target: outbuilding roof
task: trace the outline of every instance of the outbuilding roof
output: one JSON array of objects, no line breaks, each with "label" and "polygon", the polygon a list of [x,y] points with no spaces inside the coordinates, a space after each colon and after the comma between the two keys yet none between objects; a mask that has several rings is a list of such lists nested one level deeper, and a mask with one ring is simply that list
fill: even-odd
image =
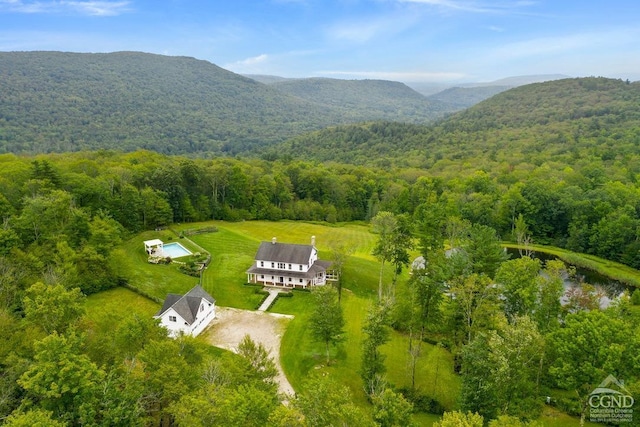
[{"label": "outbuilding roof", "polygon": [[189,324],[192,324],[196,318],[202,298],[212,304],[215,303],[215,299],[210,295],[199,285],[197,285],[184,295],[174,294],[168,294],[161,309],[157,314],[156,317],[162,316],[167,310],[172,309],[179,315]]}]

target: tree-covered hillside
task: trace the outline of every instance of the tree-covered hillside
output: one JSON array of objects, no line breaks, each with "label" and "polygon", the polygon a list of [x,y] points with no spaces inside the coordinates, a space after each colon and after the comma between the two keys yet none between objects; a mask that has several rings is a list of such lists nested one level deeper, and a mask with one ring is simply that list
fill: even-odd
[{"label": "tree-covered hillside", "polygon": [[304,131],[315,129],[343,119],[335,111],[288,96],[266,86],[222,69],[208,62],[182,57],[170,57],[130,52],[107,54],[83,54],[52,52],[0,52],[0,150],[4,152],[59,152],[86,149],[113,148],[128,150],[146,148],[166,153],[215,152],[237,152],[248,146],[271,143]]},{"label": "tree-covered hillside", "polygon": [[499,86],[464,87],[452,87],[432,95],[428,96],[429,100],[440,102],[450,106],[457,111],[465,109],[470,107],[501,92],[505,91],[511,88],[510,86]]},{"label": "tree-covered hillside", "polygon": [[290,79],[272,82],[271,86],[285,93],[328,106],[346,108],[351,114],[354,119],[369,120],[374,117],[379,120],[394,120],[402,122],[424,123],[431,119],[442,117],[446,113],[456,110],[446,103],[438,100],[430,100],[404,84],[399,82],[379,80],[346,80],[322,78],[308,78],[306,79]]},{"label": "tree-covered hillside", "polygon": [[286,142],[276,151],[282,153],[300,146],[308,147],[302,155],[310,159],[345,161],[362,164],[389,164],[408,165],[425,168],[458,168],[466,162],[491,168],[502,162],[513,167],[524,162],[539,164],[552,160],[574,164],[577,160],[594,156],[606,160],[622,159],[631,154],[638,154],[638,130],[640,126],[640,84],[602,78],[582,78],[561,80],[523,86],[501,93],[470,108],[430,126],[419,127],[394,123],[384,123],[347,125],[297,136]]},{"label": "tree-covered hillside", "polygon": [[[424,121],[435,116],[427,100],[414,92],[413,98],[396,94],[399,88],[393,88],[371,99],[359,93],[357,102],[342,101],[333,105],[286,94],[279,90],[227,71],[208,62],[184,57],[171,57],[131,52],[104,54],[88,54],[53,52],[0,52],[0,152],[22,152],[29,153],[74,151],[90,149],[118,149],[123,150],[148,149],[164,153],[238,153],[253,147],[269,145],[301,133],[336,124],[388,118]],[[371,108],[370,104],[381,104],[385,96],[391,97],[386,108]]]}]

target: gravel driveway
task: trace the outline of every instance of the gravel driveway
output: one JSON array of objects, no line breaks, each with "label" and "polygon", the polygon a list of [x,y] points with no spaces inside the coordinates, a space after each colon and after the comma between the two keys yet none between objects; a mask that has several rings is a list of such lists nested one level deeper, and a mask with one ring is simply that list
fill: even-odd
[{"label": "gravel driveway", "polygon": [[270,353],[276,364],[278,371],[277,381],[281,392],[292,396],[295,392],[283,372],[280,362],[280,342],[288,323],[294,316],[258,311],[252,311],[223,307],[216,307],[216,317],[204,333],[206,339],[211,345],[235,352],[238,345],[245,335],[249,335],[254,342],[262,344]]}]

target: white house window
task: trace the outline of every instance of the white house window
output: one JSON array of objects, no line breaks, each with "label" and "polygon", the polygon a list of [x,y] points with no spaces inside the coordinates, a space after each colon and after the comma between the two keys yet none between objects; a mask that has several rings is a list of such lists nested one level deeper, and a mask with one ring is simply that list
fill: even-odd
[{"label": "white house window", "polygon": [[263,279],[264,279],[264,275],[261,275],[260,278]]},{"label": "white house window", "polygon": [[203,310],[204,312],[205,307],[203,303],[200,308],[201,313]]},{"label": "white house window", "polygon": [[303,283],[303,279],[299,279],[299,282],[302,283]]},{"label": "white house window", "polygon": [[278,269],[284,269],[286,268],[286,264],[284,263],[278,263]]},{"label": "white house window", "polygon": [[176,316],[169,316],[169,321],[174,322],[178,321],[177,320]]},{"label": "white house window", "polygon": [[291,270],[292,268],[292,264],[288,264],[288,269]]},{"label": "white house window", "polygon": [[303,271],[303,265],[299,265],[299,270],[302,271]]},{"label": "white house window", "polygon": [[274,268],[275,265],[272,261],[271,266],[271,268]]},{"label": "white house window", "polygon": [[288,281],[291,282],[292,280],[291,276],[290,278],[289,276]]},{"label": "white house window", "polygon": [[262,261],[260,261],[260,267],[264,267],[264,262]]}]

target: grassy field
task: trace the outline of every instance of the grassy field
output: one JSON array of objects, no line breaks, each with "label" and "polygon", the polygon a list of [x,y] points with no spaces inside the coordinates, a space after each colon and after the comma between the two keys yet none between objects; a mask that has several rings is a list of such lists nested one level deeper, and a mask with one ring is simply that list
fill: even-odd
[{"label": "grassy field", "polygon": [[[335,377],[349,387],[356,403],[364,408],[369,408],[359,375],[363,323],[368,309],[377,295],[378,277],[380,265],[371,254],[377,237],[363,224],[350,224],[335,226],[294,222],[275,222],[247,221],[238,223],[215,222],[218,231],[179,239],[178,234],[185,229],[196,229],[213,223],[178,225],[172,230],[143,233],[124,243],[119,251],[118,263],[129,279],[130,284],[149,294],[163,299],[168,292],[183,293],[198,283],[198,279],[180,273],[174,265],[154,265],[148,263],[142,241],[160,237],[164,242],[176,240],[192,251],[198,251],[198,245],[212,254],[211,262],[202,279],[202,285],[217,301],[217,305],[254,310],[262,299],[253,286],[245,286],[247,269],[251,266],[261,241],[270,241],[273,236],[280,242],[306,244],[315,236],[320,259],[331,259],[331,246],[336,242],[346,242],[353,252],[344,266],[343,279],[344,287],[342,303],[346,321],[345,341],[331,352],[332,362],[326,367],[323,345],[312,341],[307,329],[308,319],[313,307],[310,292],[294,291],[294,298],[279,298],[269,311],[294,315],[283,337],[281,345],[281,362],[289,380],[295,389],[300,390],[306,378],[314,371]],[[461,379],[454,373],[452,355],[445,349],[425,343],[418,363],[416,383],[421,392],[436,398],[448,409],[456,409]],[[112,300],[116,310],[133,311],[153,315],[159,306],[122,288],[90,297],[86,304],[93,309],[107,310]],[[408,386],[410,382],[407,366],[407,337],[393,331],[391,339],[382,349],[387,358],[387,379],[397,387]],[[559,413],[546,411],[541,420],[544,425],[578,425],[578,420]],[[419,425],[431,425],[439,417],[426,414],[416,414],[414,421]],[[391,268],[386,267],[385,283],[391,282]],[[399,280],[406,280],[407,275],[405,271]]]},{"label": "grassy field", "polygon": [[[121,247],[115,251],[114,257],[116,260],[117,268],[121,269],[120,275],[127,277],[130,284],[147,293],[163,300],[167,293],[184,293],[190,289],[198,283],[198,279],[181,273],[175,264],[166,265],[158,264],[151,264],[147,262],[148,256],[144,249],[143,241],[159,238],[165,243],[178,240],[178,236],[169,230],[158,231],[150,231],[139,234],[123,243]],[[192,252],[198,252],[197,248],[184,239],[179,239],[181,244]]]},{"label": "grassy field", "polygon": [[112,318],[121,319],[135,314],[146,317],[150,317],[156,314],[160,308],[160,305],[127,289],[119,287],[91,295],[85,301],[85,306],[88,318],[99,318],[108,313]]}]

